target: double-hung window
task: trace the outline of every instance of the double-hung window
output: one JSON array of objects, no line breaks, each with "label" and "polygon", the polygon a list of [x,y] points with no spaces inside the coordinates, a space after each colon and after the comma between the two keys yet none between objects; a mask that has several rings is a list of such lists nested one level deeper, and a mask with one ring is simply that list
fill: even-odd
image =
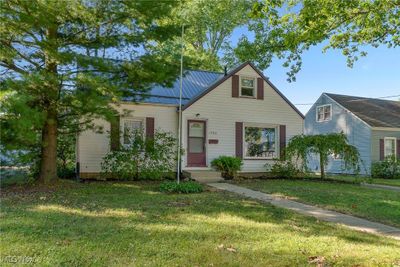
[{"label": "double-hung window", "polygon": [[384,157],[393,156],[397,157],[396,156],[396,138],[392,137],[385,137],[384,140]]},{"label": "double-hung window", "polygon": [[124,119],[122,120],[123,132],[123,137],[122,135],[124,145],[128,145],[131,144],[132,138],[137,132],[138,131],[140,131],[141,134],[143,130],[143,120],[139,119]]},{"label": "double-hung window", "polygon": [[317,122],[320,122],[327,121],[331,120],[332,116],[332,105],[330,104],[326,105],[323,105],[317,106],[316,111],[316,118]]},{"label": "double-hung window", "polygon": [[245,158],[272,158],[276,157],[277,153],[276,148],[277,150],[276,142],[276,128],[264,127],[244,126],[244,150]]},{"label": "double-hung window", "polygon": [[256,97],[255,90],[256,81],[255,78],[243,77],[241,77],[240,86],[240,95],[243,97]]}]

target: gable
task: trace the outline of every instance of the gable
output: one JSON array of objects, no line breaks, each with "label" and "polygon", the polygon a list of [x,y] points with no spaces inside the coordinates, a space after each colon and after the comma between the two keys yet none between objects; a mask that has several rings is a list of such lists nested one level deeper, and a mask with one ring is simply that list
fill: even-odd
[{"label": "gable", "polygon": [[378,99],[361,97],[344,95],[325,93],[328,97],[332,99],[347,110],[353,114],[369,125],[373,127],[391,127],[396,128],[400,127],[400,101],[394,101]]},{"label": "gable", "polygon": [[[358,129],[363,128],[370,129],[369,125],[332,99],[327,95],[324,92],[315,102],[308,112],[306,113],[304,127],[304,134],[322,134],[334,132],[341,132],[348,133],[352,132],[356,128]],[[331,119],[327,121],[317,121],[317,108],[321,106],[325,106],[330,104],[331,108]]]},{"label": "gable", "polygon": [[[227,97],[227,99],[232,98],[232,80],[233,76],[246,77],[253,77],[257,80],[258,79],[262,80],[264,83],[263,97],[267,98],[269,94],[270,95],[278,95],[281,100],[283,101],[283,105],[287,105],[294,111],[302,118],[304,119],[304,115],[278,90],[263,74],[260,70],[258,70],[251,62],[246,62],[231,71],[221,79],[217,81],[206,90],[188,102],[182,109],[185,110],[195,103],[200,100],[205,101],[203,98],[214,90],[224,85],[225,89],[223,90],[229,91],[230,97]],[[230,87],[226,89],[226,83],[229,83]],[[255,90],[258,90],[257,84]],[[248,99],[246,100],[250,101],[253,99]]]}]

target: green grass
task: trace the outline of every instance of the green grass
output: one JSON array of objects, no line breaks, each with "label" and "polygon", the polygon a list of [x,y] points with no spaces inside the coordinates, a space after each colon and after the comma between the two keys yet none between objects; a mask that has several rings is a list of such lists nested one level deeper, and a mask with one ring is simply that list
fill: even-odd
[{"label": "green grass", "polygon": [[399,186],[400,188],[400,179],[383,179],[373,178],[371,182],[370,183],[380,184],[384,185]]},{"label": "green grass", "polygon": [[[400,186],[400,179],[392,179],[374,178],[362,176],[346,175],[329,175],[324,179],[329,180],[338,181],[342,182],[342,181],[346,182],[360,184],[358,183],[363,183],[378,184],[396,186]],[[313,180],[319,180],[321,179],[319,175],[309,174],[309,176],[304,178],[306,179]]]},{"label": "green grass", "polygon": [[240,182],[241,185],[263,192],[280,195],[292,198],[297,201],[316,205],[321,207],[354,215],[376,221],[396,226],[400,226],[400,193],[395,191],[380,189],[373,189],[362,187],[356,184],[347,184],[338,182],[293,180],[269,179],[271,180],[247,180]]},{"label": "green grass", "polygon": [[38,266],[221,266],[306,266],[311,257],[323,257],[328,265],[343,266],[357,265],[368,266],[392,266],[400,262],[400,242],[395,240],[354,231],[299,215],[292,212],[223,192],[209,191],[199,194],[165,194],[158,192],[159,183],[99,183],[81,184],[66,181],[54,188],[34,188],[18,193],[18,189],[8,189],[2,193],[0,249],[3,260],[6,255],[35,257]]},{"label": "green grass", "polygon": [[365,182],[365,183],[378,184],[396,186],[400,186],[400,179],[389,179],[375,178],[363,177],[359,176],[341,175],[336,175],[334,176],[330,176],[326,179],[332,180],[343,181],[358,183]]}]

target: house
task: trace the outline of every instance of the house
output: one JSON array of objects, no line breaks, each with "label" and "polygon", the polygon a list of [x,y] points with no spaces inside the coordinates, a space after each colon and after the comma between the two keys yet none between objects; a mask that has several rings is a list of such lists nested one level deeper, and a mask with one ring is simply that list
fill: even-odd
[{"label": "house", "polygon": [[[265,172],[265,164],[279,157],[289,139],[293,136],[303,133],[303,115],[252,63],[246,62],[226,73],[193,70],[185,71],[183,80],[182,117],[182,145],[185,152],[182,158],[182,170],[211,170],[210,163],[214,158],[223,155],[242,157],[244,164],[241,172]],[[174,136],[178,134],[179,78],[170,89],[156,86],[150,89],[149,96],[137,103],[127,101],[121,102],[117,108],[120,113],[120,132],[125,128],[143,128],[147,136],[151,136],[155,129],[171,132]],[[81,133],[78,138],[77,145],[77,158],[80,168],[80,178],[95,178],[101,170],[101,163],[103,158],[110,150],[110,142],[109,138],[110,124],[106,121],[98,119],[94,122],[106,130],[102,134],[89,130]],[[129,116],[124,116],[124,110],[132,111]]]},{"label": "house", "polygon": [[[400,102],[379,99],[333,94],[327,93],[323,93],[305,116],[305,134],[311,135],[315,134],[336,133],[342,132],[347,136],[349,143],[357,147],[361,157],[361,174],[370,174],[372,162],[383,160],[386,156],[393,155],[400,157]],[[334,173],[344,173],[343,167],[343,163],[339,155],[331,155],[327,168],[327,172]],[[318,159],[313,157],[309,161],[309,166],[311,170],[318,171]]]}]

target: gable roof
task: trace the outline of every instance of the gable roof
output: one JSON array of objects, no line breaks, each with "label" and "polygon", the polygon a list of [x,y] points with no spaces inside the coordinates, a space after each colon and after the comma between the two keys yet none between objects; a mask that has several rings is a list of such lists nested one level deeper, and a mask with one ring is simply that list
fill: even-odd
[{"label": "gable roof", "polygon": [[[272,87],[274,91],[278,93],[304,120],[304,115],[266,78],[261,71],[256,68],[251,62],[246,62],[234,68],[225,75],[221,72],[217,72],[200,70],[185,70],[182,82],[183,83],[182,102],[182,109],[183,111],[219,85],[246,66],[249,65]],[[179,105],[179,98],[180,80],[178,77],[170,88],[159,85],[152,86],[148,92],[141,94],[140,93],[133,97],[124,98],[125,101],[134,101],[144,103],[162,104],[171,105]]]},{"label": "gable roof", "polygon": [[323,93],[354,114],[366,123],[372,127],[383,127],[400,128],[400,101],[382,100],[383,99],[370,98],[354,96],[342,95],[327,93]]},{"label": "gable roof", "polygon": [[243,68],[248,65],[252,67],[271,87],[276,93],[281,96],[284,100],[298,115],[304,119],[304,115],[282,94],[269,80],[269,79],[265,77],[263,73],[250,62],[246,62],[228,72],[227,75],[226,75],[219,79],[214,82],[209,88],[205,90],[200,94],[197,95],[193,98],[186,104],[184,105],[182,109],[184,110],[186,109],[205,95],[213,90],[218,86],[228,79]]}]

